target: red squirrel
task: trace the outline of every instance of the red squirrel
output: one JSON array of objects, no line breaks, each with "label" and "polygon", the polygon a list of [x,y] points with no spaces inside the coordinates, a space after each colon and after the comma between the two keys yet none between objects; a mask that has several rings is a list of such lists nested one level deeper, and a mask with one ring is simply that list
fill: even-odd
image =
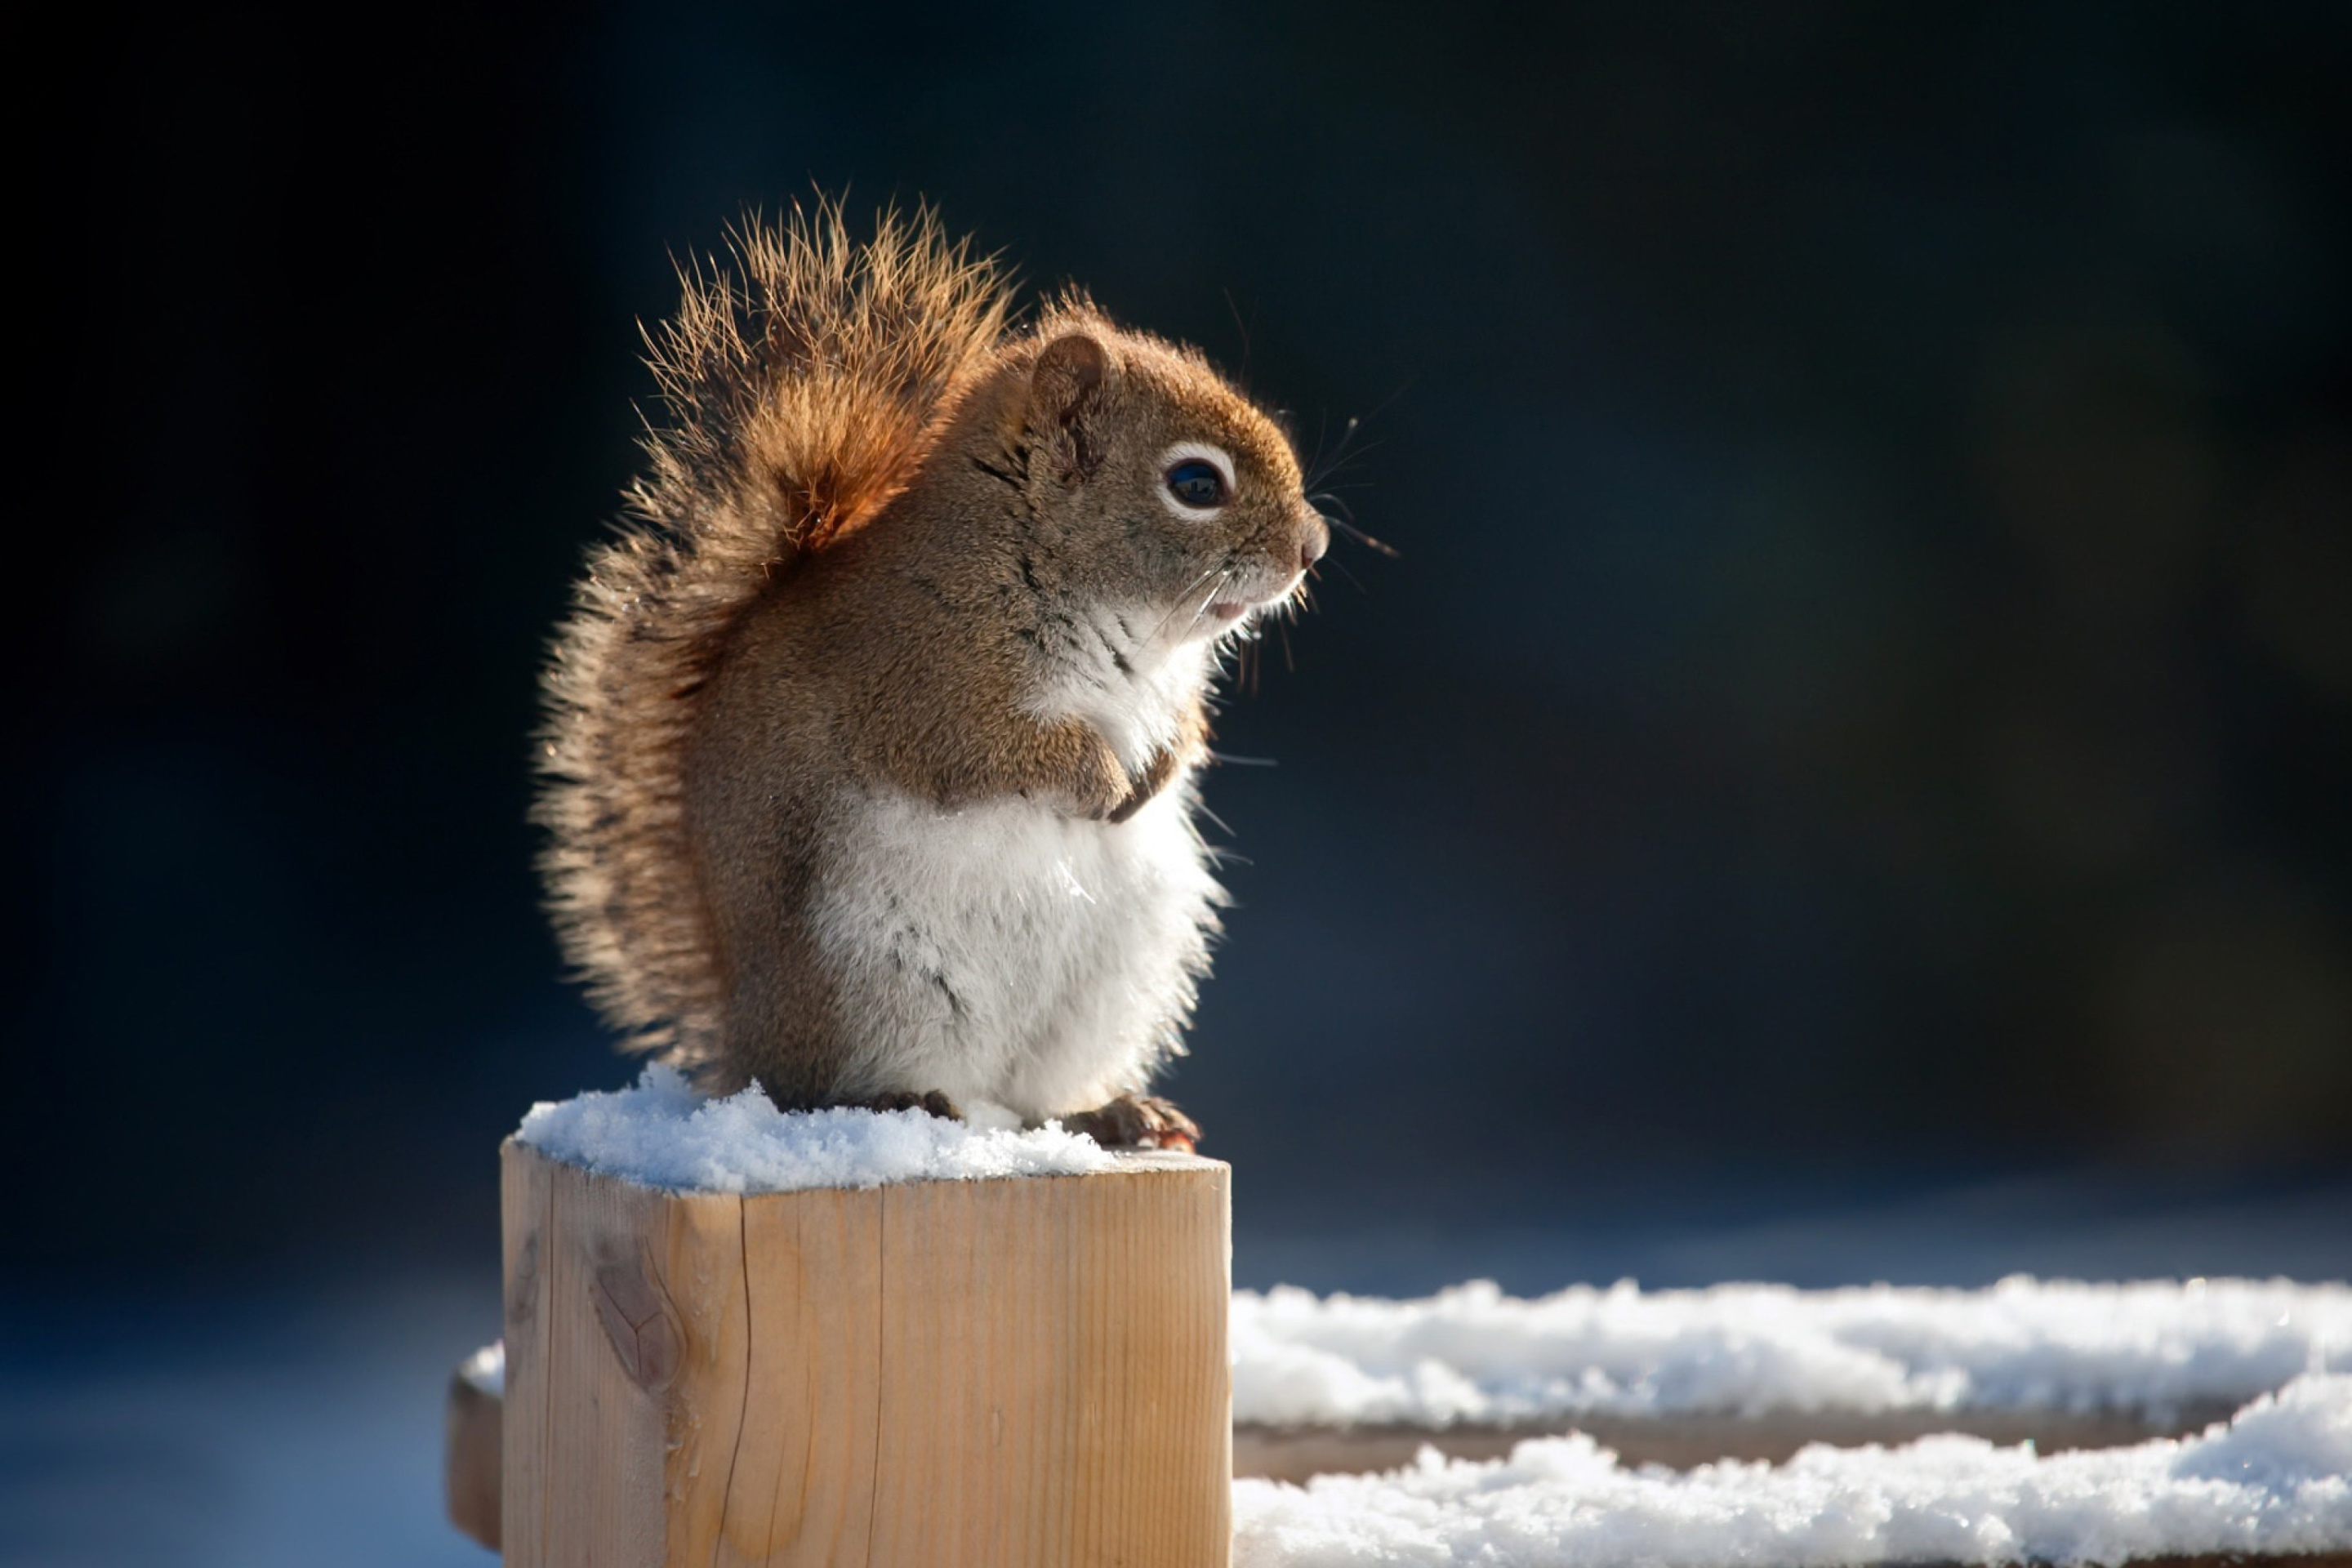
[{"label": "red squirrel", "polygon": [[677,317],[649,336],[664,409],[616,537],[594,550],[548,668],[540,820],[551,833],[541,864],[564,953],[628,1043],[688,1069],[713,1093],[757,1083],[782,1108],[859,1105],[1059,1119],[1110,1145],[1192,1147],[1198,1128],[1148,1085],[1180,1051],[1223,898],[1193,821],[1209,695],[1224,651],[1265,616],[1294,603],[1329,539],[1284,431],[1193,350],[1119,327],[1075,292],[1016,327],[1006,279],[926,214],[882,216],[871,239],[856,243],[831,205],[737,234],[732,266],[688,273]]}]

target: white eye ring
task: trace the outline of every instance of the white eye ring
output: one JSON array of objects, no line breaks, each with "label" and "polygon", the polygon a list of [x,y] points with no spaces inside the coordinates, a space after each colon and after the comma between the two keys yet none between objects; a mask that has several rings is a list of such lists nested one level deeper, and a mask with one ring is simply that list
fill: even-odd
[{"label": "white eye ring", "polygon": [[[1174,515],[1188,522],[1200,522],[1218,517],[1235,492],[1234,473],[1232,458],[1221,448],[1200,442],[1179,442],[1163,451],[1158,468],[1162,479],[1156,487],[1161,500]],[[1178,500],[1164,479],[1179,465],[1194,461],[1206,463],[1218,472],[1226,501],[1212,507],[1192,507]]]}]

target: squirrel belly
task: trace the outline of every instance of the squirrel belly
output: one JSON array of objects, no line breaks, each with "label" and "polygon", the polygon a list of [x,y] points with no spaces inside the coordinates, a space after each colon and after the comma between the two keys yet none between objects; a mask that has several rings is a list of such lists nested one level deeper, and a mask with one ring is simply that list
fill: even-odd
[{"label": "squirrel belly", "polygon": [[1328,540],[1282,430],[1192,351],[1118,327],[1075,296],[1016,330],[1002,279],[923,216],[853,245],[830,208],[739,237],[736,273],[690,273],[679,313],[653,340],[668,423],[648,425],[649,468],[614,541],[595,551],[551,662],[539,820],[551,830],[542,865],[564,953],[632,1047],[656,1052],[722,1093],[757,1081],[783,1107],[949,1102],[1001,1106],[1031,1121],[1058,1116],[1108,1142],[1189,1142],[1198,1129],[1142,1089],[1181,1045],[1223,898],[1192,822],[1209,691],[1227,642],[1294,603]]},{"label": "squirrel belly", "polygon": [[1076,721],[1103,739],[1130,780],[1147,776],[1155,755],[1182,758],[1121,820],[1074,815],[1048,791],[1006,794],[950,807],[887,782],[864,781],[842,788],[829,815],[807,910],[819,962],[829,979],[838,1028],[850,1042],[836,1091],[850,1100],[937,1089],[956,1102],[1002,1105],[1033,1123],[1139,1093],[1181,1043],[1223,897],[1192,820],[1198,753],[1185,745],[1187,719],[1198,713],[1210,674],[1205,645],[1150,638],[1144,609],[1072,606],[1067,616],[1089,635],[1070,637],[1034,662],[1020,707],[1041,726]]},{"label": "squirrel belly", "polygon": [[1221,896],[1190,821],[1190,779],[1162,790],[1123,824],[1073,818],[1037,802],[1012,797],[949,810],[887,786],[845,803],[809,911],[842,1017],[856,1019],[860,1041],[841,1071],[840,1095],[856,1100],[920,1084],[961,1103],[993,1102],[1034,1122],[1141,1092],[1162,1062],[1181,1046],[1176,1022],[1189,1016]]},{"label": "squirrel belly", "polygon": [[[916,486],[890,516],[774,585],[714,670],[687,754],[684,826],[727,976],[725,1054],[705,1076],[720,1091],[756,1080],[783,1104],[866,1103],[937,1092],[960,1106],[1000,1105],[1030,1122],[1082,1112],[1140,1090],[1181,1042],[1223,898],[1192,822],[1199,707],[1211,672],[1206,644],[1150,635],[1162,616],[1105,618],[1104,637],[1024,637],[1038,625],[1081,626],[1090,617],[1045,582],[1033,593],[1015,562],[969,545],[990,532],[983,505]],[[1049,742],[1069,733],[1091,740],[1109,790],[1091,804],[1071,786]],[[956,539],[959,590],[933,595],[914,587],[941,566],[945,535]],[[1154,756],[1174,759],[1130,811],[1111,794],[1133,797]],[[1008,626],[1001,613],[1006,580],[1019,584],[1024,618]]]}]

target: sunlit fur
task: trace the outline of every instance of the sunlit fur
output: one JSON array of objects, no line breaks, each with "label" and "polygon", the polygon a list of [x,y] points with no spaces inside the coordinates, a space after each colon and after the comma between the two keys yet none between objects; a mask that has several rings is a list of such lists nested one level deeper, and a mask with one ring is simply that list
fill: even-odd
[{"label": "sunlit fur", "polygon": [[[1218,897],[1191,822],[1206,687],[1231,637],[1297,589],[1328,535],[1305,499],[1288,440],[1193,351],[1118,328],[1080,296],[1063,297],[1029,330],[1012,329],[1004,280],[922,214],[853,244],[834,206],[737,235],[730,267],[690,272],[677,318],[649,336],[666,416],[646,437],[649,466],[615,538],[595,552],[551,661],[540,819],[551,832],[543,865],[564,952],[627,1039],[729,1089],[757,1077],[784,1104],[940,1090],[1043,1116],[1137,1090],[1180,1038]],[[1159,500],[1160,455],[1184,442],[1211,442],[1236,463],[1233,504],[1188,527]]]},{"label": "sunlit fur", "polygon": [[552,832],[541,863],[563,952],[600,1009],[642,1049],[661,1049],[682,1066],[706,1063],[720,1037],[721,999],[680,825],[680,749],[692,701],[730,626],[772,575],[870,520],[916,469],[950,390],[987,363],[1004,334],[1010,297],[995,267],[945,239],[933,215],[885,216],[870,243],[853,245],[836,205],[771,226],[751,221],[731,237],[736,271],[698,268],[685,275],[677,317],[646,335],[665,416],[642,439],[649,471],[628,490],[625,521],[592,556],[544,678],[543,785],[534,816]]}]

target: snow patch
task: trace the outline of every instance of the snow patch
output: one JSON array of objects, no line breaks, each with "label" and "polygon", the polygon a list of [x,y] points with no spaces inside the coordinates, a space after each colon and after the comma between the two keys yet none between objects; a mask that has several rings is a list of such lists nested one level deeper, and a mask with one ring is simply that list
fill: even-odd
[{"label": "snow patch", "polygon": [[459,1364],[457,1375],[477,1390],[494,1396],[504,1397],[506,1359],[503,1340],[501,1339],[478,1350]]},{"label": "snow patch", "polygon": [[1515,1423],[1580,1415],[1996,1408],[2137,1412],[2159,1418],[2201,1407],[2233,1408],[2305,1373],[2352,1372],[2352,1287],[2241,1280],[2091,1284],[2014,1277],[1985,1291],[1875,1287],[1815,1292],[1758,1283],[1645,1293],[1628,1281],[1608,1289],[1576,1287],[1535,1300],[1507,1298],[1493,1282],[1476,1281],[1410,1301],[1314,1294],[1294,1288],[1234,1292],[1232,1326],[1235,1420],[1278,1425]]},{"label": "snow patch", "polygon": [[1668,1562],[1689,1568],[1761,1568],[1910,1562],[2106,1563],[2161,1554],[2315,1552],[2352,1547],[2352,1375],[2303,1376],[2198,1437],[2040,1457],[2032,1448],[1947,1435],[1892,1448],[1808,1447],[1783,1466],[1722,1462],[1679,1474],[1655,1466],[1632,1471],[1584,1435],[1523,1441],[1506,1460],[1447,1462],[1425,1447],[1414,1466],[1383,1476],[1318,1476],[1304,1487],[1252,1479],[1234,1483],[1234,1568],[1335,1568],[1508,1563],[1518,1568],[1626,1568]]},{"label": "snow patch", "polygon": [[534,1105],[523,1119],[516,1137],[550,1158],[644,1185],[672,1190],[749,1194],[825,1188],[867,1188],[895,1183],[1086,1173],[1111,1168],[1115,1160],[1089,1137],[1066,1131],[1055,1121],[1028,1131],[1003,1124],[1012,1119],[975,1107],[973,1122],[946,1121],[919,1110],[887,1112],[841,1109],[791,1113],[779,1110],[756,1085],[725,1100],[704,1099],[677,1069],[655,1064],[631,1088]]}]

